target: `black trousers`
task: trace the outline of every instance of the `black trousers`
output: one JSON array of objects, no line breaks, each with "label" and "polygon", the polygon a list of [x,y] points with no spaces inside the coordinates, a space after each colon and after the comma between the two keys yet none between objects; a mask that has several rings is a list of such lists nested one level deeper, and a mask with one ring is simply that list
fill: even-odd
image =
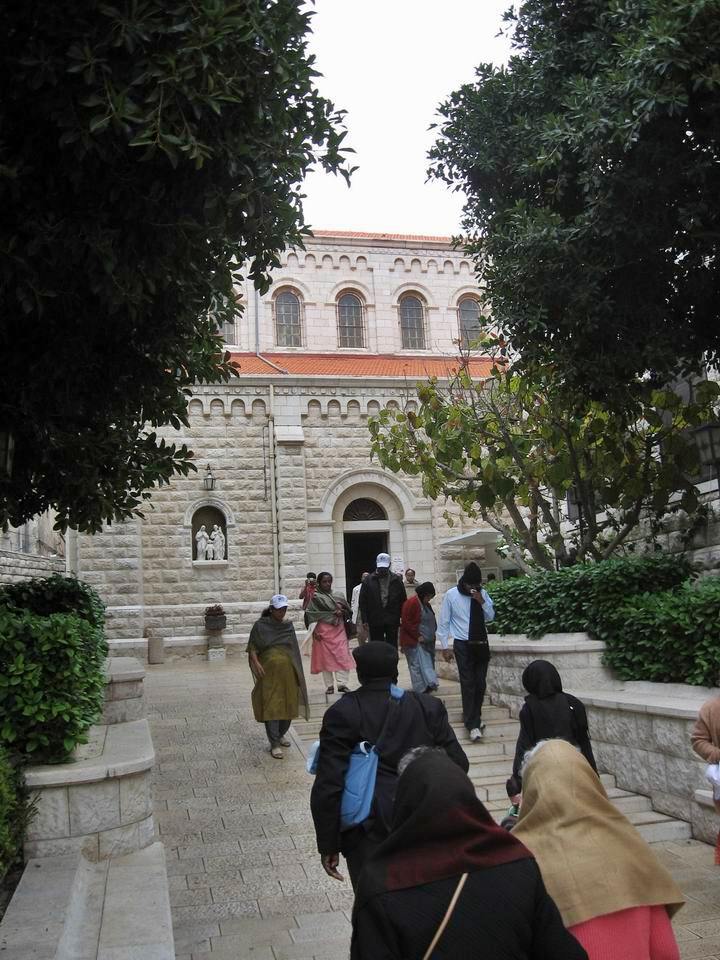
[{"label": "black trousers", "polygon": [[392,644],[397,650],[398,644],[398,636],[399,624],[369,624],[369,639],[372,641],[383,641]]},{"label": "black trousers", "polygon": [[486,679],[489,662],[487,650],[487,646],[476,646],[465,641],[455,640],[453,649],[457,665],[461,690],[463,717],[464,724],[468,731],[480,727],[482,706],[486,690]]},{"label": "black trousers", "polygon": [[291,725],[291,720],[271,720],[264,723],[268,739],[271,745],[277,744],[289,729]]}]

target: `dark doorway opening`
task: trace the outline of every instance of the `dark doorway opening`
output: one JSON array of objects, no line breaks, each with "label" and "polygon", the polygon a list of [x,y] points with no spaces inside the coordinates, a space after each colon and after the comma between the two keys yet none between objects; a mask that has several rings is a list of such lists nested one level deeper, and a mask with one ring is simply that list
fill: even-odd
[{"label": "dark doorway opening", "polygon": [[388,546],[388,532],[374,532],[372,533],[344,533],[344,545],[347,599],[351,600],[353,588],[361,581],[362,573],[366,571],[370,572],[374,570],[377,553],[387,552]]}]

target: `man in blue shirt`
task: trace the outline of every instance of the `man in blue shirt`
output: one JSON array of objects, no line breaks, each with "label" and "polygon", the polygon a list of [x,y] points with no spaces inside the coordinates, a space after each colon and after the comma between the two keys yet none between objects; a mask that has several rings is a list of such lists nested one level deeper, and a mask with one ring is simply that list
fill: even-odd
[{"label": "man in blue shirt", "polygon": [[458,668],[462,700],[463,718],[470,740],[474,742],[482,739],[484,725],[480,719],[486,687],[486,678],[490,655],[486,624],[494,619],[495,613],[492,601],[486,591],[482,589],[482,575],[477,563],[471,562],[466,566],[457,586],[447,591],[442,603],[437,630],[437,637],[441,643],[445,661],[453,659],[448,647],[449,636],[453,637],[453,649]]}]

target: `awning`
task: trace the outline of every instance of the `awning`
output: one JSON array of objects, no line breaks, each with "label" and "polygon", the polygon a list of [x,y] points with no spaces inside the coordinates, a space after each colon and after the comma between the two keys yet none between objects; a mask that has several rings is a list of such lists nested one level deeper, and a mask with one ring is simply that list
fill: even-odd
[{"label": "awning", "polygon": [[500,539],[501,535],[495,530],[491,528],[485,528],[472,531],[440,541],[438,545],[466,546],[470,547],[477,546],[493,545]]}]

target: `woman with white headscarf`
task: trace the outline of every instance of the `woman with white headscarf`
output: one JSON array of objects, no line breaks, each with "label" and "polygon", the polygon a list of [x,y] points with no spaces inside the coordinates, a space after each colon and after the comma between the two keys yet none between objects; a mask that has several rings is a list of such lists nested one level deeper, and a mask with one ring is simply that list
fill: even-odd
[{"label": "woman with white headscarf", "polygon": [[291,745],[286,735],[293,719],[299,716],[301,705],[305,718],[309,718],[307,690],[297,638],[293,624],[285,618],[288,607],[288,598],[283,595],[274,595],[259,619],[253,624],[248,643],[249,666],[256,682],[252,692],[252,702],[255,719],[264,723],[272,757],[279,759],[283,757],[282,747]]}]

